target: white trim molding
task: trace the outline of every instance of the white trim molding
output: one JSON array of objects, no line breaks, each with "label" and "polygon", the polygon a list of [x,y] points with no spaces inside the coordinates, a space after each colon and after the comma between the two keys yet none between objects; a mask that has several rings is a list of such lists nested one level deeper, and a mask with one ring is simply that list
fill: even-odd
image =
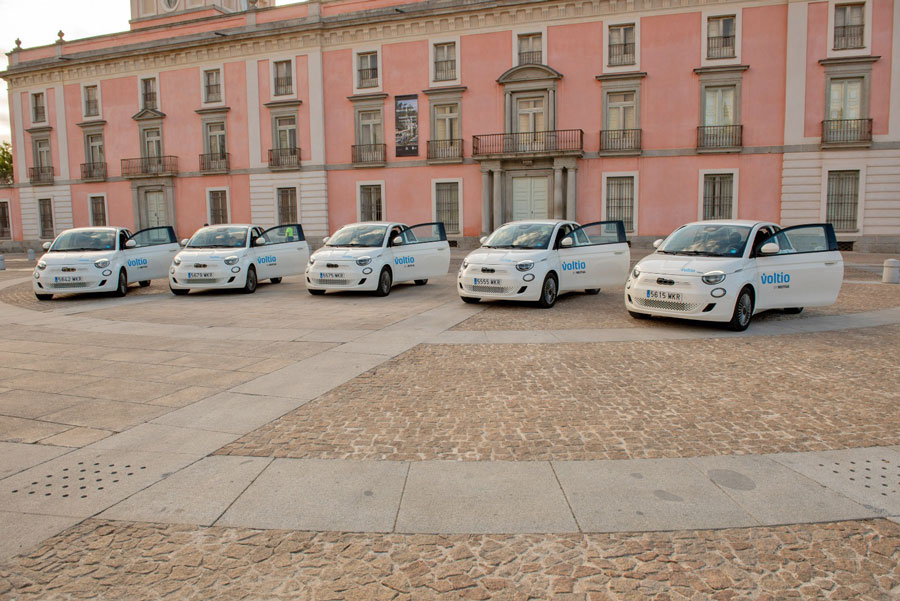
[{"label": "white trim molding", "polygon": [[161,83],[160,79],[159,72],[154,72],[150,73],[138,73],[137,78],[138,104],[138,112],[144,109],[142,81],[148,79],[155,79],[156,84],[155,85],[157,98],[156,99],[156,110],[163,112]]},{"label": "white trim molding", "polygon": [[[210,193],[216,191],[224,191],[226,198],[226,223],[230,224],[231,222],[232,211],[230,189],[228,186],[216,186],[214,187],[209,187],[205,189],[206,211],[206,223],[212,224],[210,198]],[[277,199],[276,201],[276,209],[277,207]]]},{"label": "white trim molding", "polygon": [[857,229],[853,231],[846,231],[836,232],[837,237],[845,239],[861,237],[865,232],[865,203],[866,193],[867,163],[866,159],[828,158],[822,160],[821,174],[820,205],[820,221],[824,223],[827,219],[828,182],[830,171],[859,171],[859,180],[857,214]]},{"label": "white trim molding", "polygon": [[437,184],[444,183],[456,183],[457,185],[459,232],[451,234],[447,233],[448,237],[462,237],[464,230],[464,216],[463,209],[464,205],[463,182],[463,178],[433,178],[431,181],[431,192],[432,220],[437,221],[437,209],[436,205],[437,199],[436,195],[437,189]]},{"label": "white trim molding", "polygon": [[633,217],[632,230],[627,232],[635,235],[639,235],[639,171],[625,171],[623,172],[603,172],[601,178],[601,216],[599,220],[604,221],[608,220],[607,211],[607,180],[611,177],[632,177],[634,181],[633,194]]},{"label": "white trim molding", "polygon": [[740,219],[738,211],[739,207],[738,201],[739,197],[739,169],[735,168],[731,169],[727,168],[721,169],[702,169],[698,171],[698,220],[703,221],[704,189],[705,175],[720,175],[731,174],[733,178],[732,185],[732,214],[731,219]]},{"label": "white trim molding", "polygon": [[[268,57],[269,81],[269,96],[271,101],[298,99],[298,82],[296,66],[296,53],[290,53],[292,54],[275,55]],[[275,95],[275,74],[274,63],[285,61],[290,61],[291,64],[292,90],[291,94],[279,95]]]},{"label": "white trim molding", "polygon": [[[356,47],[352,49],[352,87],[354,95],[360,94],[379,93],[383,92],[383,67],[382,60],[383,56],[381,44]],[[373,87],[366,87],[360,88],[358,75],[359,71],[358,60],[360,54],[372,53],[373,51],[376,55],[377,75],[377,85]]]},{"label": "white trim molding", "polygon": [[381,198],[382,220],[387,222],[386,207],[385,180],[367,180],[365,181],[356,181],[356,218],[357,222],[362,221],[361,210],[361,186],[380,186],[381,190]]},{"label": "white trim molding", "polygon": [[[871,55],[872,51],[872,8],[873,0],[828,0],[828,24],[826,54],[826,58],[853,56]],[[863,4],[863,20],[864,28],[862,48],[855,48],[838,50],[834,49],[834,44],[835,10],[837,5],[845,5],[847,4]],[[894,6],[894,12],[896,13],[898,7]]]},{"label": "white trim molding", "polygon": [[[638,14],[630,17],[604,20],[603,25],[602,51],[603,59],[602,70],[603,74],[612,73],[629,72],[641,70],[641,47],[640,26],[641,18]],[[615,26],[634,24],[634,28],[635,60],[634,64],[622,65],[613,66],[609,65],[609,43],[610,37],[609,28]]]},{"label": "white trim molding", "polygon": [[[103,120],[103,113],[102,90],[101,81],[98,80],[85,82],[80,83],[81,113],[82,120],[86,122]],[[97,88],[97,103],[98,107],[97,114],[89,116],[85,114],[86,103],[85,88],[94,86]]]},{"label": "white trim molding", "polygon": [[[450,36],[432,38],[428,40],[428,56],[429,88],[457,85],[461,85],[461,63],[460,36]],[[435,70],[435,65],[434,50],[436,45],[447,43],[454,43],[456,68],[455,70],[456,76],[454,79],[446,80],[434,80]]]},{"label": "white trim molding", "polygon": [[547,34],[547,25],[536,25],[531,27],[525,26],[511,29],[512,37],[511,43],[512,47],[512,55],[511,66],[519,66],[518,57],[519,52],[518,45],[518,40],[520,35],[541,34],[541,40],[542,64],[549,65]]},{"label": "white trim molding", "polygon": [[[220,64],[201,66],[200,71],[200,99],[201,107],[208,108],[220,107],[226,105],[226,94],[225,71],[224,64]],[[213,102],[207,102],[205,90],[206,83],[205,78],[205,73],[216,70],[219,71],[220,99],[221,100]]]},{"label": "white trim molding", "polygon": [[104,204],[104,213],[106,220],[106,226],[110,226],[110,222],[108,206],[108,199],[107,192],[98,192],[94,193],[88,192],[86,196],[87,212],[88,212],[89,222],[92,227],[98,225],[94,223],[92,205],[92,198],[102,197]]},{"label": "white trim molding", "polygon": [[[734,65],[741,64],[742,32],[742,9],[739,5],[738,7],[722,7],[714,9],[707,9],[702,12],[701,47],[701,67],[724,65]],[[723,17],[734,16],[735,20],[735,56],[731,58],[720,58],[708,59],[708,26],[710,18]]]}]

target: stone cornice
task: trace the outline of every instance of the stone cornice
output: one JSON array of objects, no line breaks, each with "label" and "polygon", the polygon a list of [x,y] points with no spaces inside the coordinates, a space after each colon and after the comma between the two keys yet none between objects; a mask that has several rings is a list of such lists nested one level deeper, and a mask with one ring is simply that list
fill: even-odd
[{"label": "stone cornice", "polygon": [[346,97],[352,102],[370,101],[379,100],[384,100],[390,95],[386,93],[369,93],[367,94],[359,94]]},{"label": "stone cornice", "polygon": [[818,60],[819,64],[825,66],[843,64],[866,64],[873,63],[880,59],[880,56],[872,55],[867,55],[863,56],[832,57]]},{"label": "stone cornice", "polygon": [[99,127],[105,126],[108,122],[106,120],[99,119],[95,120],[92,120],[80,122],[75,125],[82,128]]},{"label": "stone cornice", "polygon": [[278,100],[265,103],[264,106],[270,108],[293,107],[302,105],[302,100],[296,99],[291,99],[289,100]]},{"label": "stone cornice", "polygon": [[30,134],[39,134],[48,133],[52,131],[52,127],[48,125],[44,125],[42,126],[38,126],[29,128],[24,131]]},{"label": "stone cornice", "polygon": [[724,73],[731,72],[741,72],[749,69],[749,65],[743,64],[738,64],[736,65],[718,65],[696,68],[692,70],[696,74]]},{"label": "stone cornice", "polygon": [[423,93],[430,96],[432,95],[451,94],[460,94],[467,90],[467,86],[447,86],[445,87],[438,87],[430,88],[423,90]]},{"label": "stone cornice", "polygon": [[201,115],[208,114],[222,114],[226,113],[230,111],[230,107],[226,106],[220,106],[218,107],[205,107],[195,110],[196,113]]},{"label": "stone cornice", "polygon": [[641,79],[647,76],[647,73],[642,71],[633,71],[631,72],[621,72],[597,75],[595,78],[599,81],[628,80],[635,79]]}]

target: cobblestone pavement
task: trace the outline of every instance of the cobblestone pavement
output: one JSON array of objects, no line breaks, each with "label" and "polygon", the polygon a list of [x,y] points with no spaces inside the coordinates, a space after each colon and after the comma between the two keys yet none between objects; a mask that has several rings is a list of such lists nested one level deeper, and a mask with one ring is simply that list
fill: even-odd
[{"label": "cobblestone pavement", "polygon": [[[0,302],[7,304],[32,310],[48,312],[56,309],[78,307],[76,306],[94,302],[100,299],[109,298],[109,294],[103,293],[81,294],[55,294],[52,301],[38,301],[34,294],[31,282],[11,286],[0,291]],[[143,288],[135,284],[129,285],[127,297],[163,294],[170,294],[167,283],[163,280],[152,281],[150,286]],[[30,276],[31,270],[25,273],[17,273],[18,278]]]},{"label": "cobblestone pavement", "polygon": [[711,599],[840,599],[890,601],[900,594],[900,524],[882,520],[768,528],[602,535],[536,535],[478,536],[382,535],[294,532],[113,523],[89,520],[40,545],[34,552],[0,569],[0,595],[12,599],[114,599],[118,601],[155,599],[378,600],[436,599],[597,601]]},{"label": "cobblestone pavement", "polygon": [[900,325],[883,328],[819,334],[664,342],[538,345],[420,345],[221,449],[222,454],[286,457],[415,460],[582,460],[702,456],[706,455],[790,452],[900,444],[900,390],[891,383],[900,342]]}]

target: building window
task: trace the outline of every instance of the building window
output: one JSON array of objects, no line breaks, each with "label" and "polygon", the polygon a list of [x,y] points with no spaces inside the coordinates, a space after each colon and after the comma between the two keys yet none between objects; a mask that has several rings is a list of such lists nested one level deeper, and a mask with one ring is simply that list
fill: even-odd
[{"label": "building window", "polygon": [[434,44],[434,81],[447,81],[456,79],[456,45],[455,42]]},{"label": "building window", "polygon": [[364,145],[383,144],[382,115],[381,110],[366,110],[359,112],[359,127],[358,136],[359,144]]},{"label": "building window", "polygon": [[0,202],[0,239],[11,239],[11,223],[9,207],[9,202]]},{"label": "building window", "polygon": [[703,207],[702,220],[722,219],[733,219],[733,174],[706,174],[704,178]]},{"label": "building window", "polygon": [[206,124],[207,136],[207,154],[215,156],[220,158],[224,157],[227,152],[226,137],[226,130],[224,122],[212,122]]},{"label": "building window", "polygon": [[218,69],[204,71],[204,102],[209,103],[217,103],[222,101],[221,71]]},{"label": "building window", "polygon": [[459,234],[461,230],[459,204],[459,182],[439,182],[435,184],[435,217],[436,221],[444,223],[446,233],[451,234]]},{"label": "building window", "polygon": [[49,139],[44,138],[34,140],[34,165],[35,167],[44,169],[52,167],[52,160],[51,149]]},{"label": "building window", "polygon": [[838,50],[864,48],[864,4],[845,4],[835,6],[834,25],[834,49]]},{"label": "building window", "polygon": [[850,171],[829,171],[828,177],[826,221],[832,224],[836,231],[854,231],[858,229],[857,222],[859,195],[859,185],[860,173],[857,169]]},{"label": "building window", "polygon": [[99,90],[97,85],[84,86],[84,117],[94,117],[99,116]]},{"label": "building window", "polygon": [[623,222],[626,232],[634,232],[634,176],[624,176],[622,177],[607,177],[606,182],[606,220],[619,220]]},{"label": "building window", "polygon": [[177,6],[178,0],[163,0],[164,5],[167,10],[174,10]]},{"label": "building window", "polygon": [[378,83],[378,77],[377,52],[367,52],[358,54],[358,88],[362,88],[377,87]]},{"label": "building window", "polygon": [[607,130],[631,130],[636,129],[635,92],[610,92],[607,97]]},{"label": "building window", "polygon": [[847,120],[860,119],[862,115],[862,100],[863,78],[852,78],[848,79],[831,79],[830,88],[829,120]]},{"label": "building window", "polygon": [[146,78],[141,80],[142,109],[158,109],[158,104],[156,80],[155,78]]},{"label": "building window", "polygon": [[632,23],[627,25],[611,26],[609,31],[608,61],[610,66],[630,65],[635,63],[635,27]]},{"label": "building window", "polygon": [[45,97],[44,93],[36,93],[32,95],[32,122],[35,123],[45,122],[47,118],[46,114]]},{"label": "building window", "polygon": [[101,196],[92,196],[89,198],[91,214],[91,224],[94,226],[107,226],[106,203],[105,197]]},{"label": "building window", "polygon": [[293,149],[297,148],[297,124],[296,117],[292,116],[275,117],[276,139],[277,149]]},{"label": "building window", "polygon": [[459,121],[459,107],[458,103],[452,103],[450,104],[442,104],[434,106],[434,118],[435,122],[434,129],[434,140],[455,140],[461,137]]},{"label": "building window", "polygon": [[154,158],[162,156],[162,145],[161,132],[160,128],[148,128],[143,130],[143,143],[142,145],[143,157],[148,158]]},{"label": "building window", "polygon": [[278,225],[287,224],[298,223],[298,217],[297,194],[296,188],[277,188],[278,218]]},{"label": "building window", "polygon": [[359,189],[360,201],[360,221],[381,221],[383,217],[382,204],[382,190],[380,185],[361,185]]},{"label": "building window", "polygon": [[274,69],[274,95],[279,96],[293,94],[292,62],[289,60],[277,61],[273,63]]},{"label": "building window", "polygon": [[518,35],[518,65],[535,64],[543,64],[542,49],[542,34],[538,33]]},{"label": "building window", "polygon": [[55,231],[53,222],[52,201],[51,199],[39,199],[40,237],[46,239],[51,239],[55,237]]},{"label": "building window", "polygon": [[223,190],[209,190],[208,197],[209,225],[227,224],[229,222],[228,215],[227,191]]},{"label": "building window", "polygon": [[86,156],[87,162],[93,165],[97,165],[105,163],[104,145],[103,134],[101,133],[94,133],[85,135]]},{"label": "building window", "polygon": [[522,133],[532,133],[545,131],[545,102],[543,97],[531,97],[527,98],[518,98],[516,102],[517,120],[517,132]]},{"label": "building window", "polygon": [[734,125],[735,90],[735,86],[723,86],[719,87],[705,87],[705,99],[704,126],[721,126]]},{"label": "building window", "polygon": [[730,58],[735,57],[735,16],[719,16],[709,18],[707,30],[707,59]]}]

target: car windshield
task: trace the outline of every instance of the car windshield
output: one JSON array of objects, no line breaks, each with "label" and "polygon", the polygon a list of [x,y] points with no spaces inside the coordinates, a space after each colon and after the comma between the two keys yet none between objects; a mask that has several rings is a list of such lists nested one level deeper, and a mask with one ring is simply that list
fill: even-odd
[{"label": "car windshield", "polygon": [[50,252],[93,251],[104,251],[115,250],[116,244],[116,230],[104,229],[102,230],[76,230],[64,232],[57,237],[50,248]]},{"label": "car windshield", "polygon": [[332,247],[381,247],[388,227],[386,225],[364,224],[356,224],[343,227],[330,237],[326,245]]},{"label": "car windshield", "polygon": [[712,256],[731,257],[742,256],[751,228],[746,226],[708,223],[685,226],[675,231],[660,245],[658,252],[666,254]]},{"label": "car windshield", "polygon": [[245,247],[248,234],[248,227],[223,226],[225,227],[209,227],[203,228],[196,232],[187,244],[187,248],[238,248]]},{"label": "car windshield", "polygon": [[512,223],[503,226],[496,230],[482,246],[489,248],[501,248],[544,249],[549,247],[550,240],[555,224],[523,223]]}]

